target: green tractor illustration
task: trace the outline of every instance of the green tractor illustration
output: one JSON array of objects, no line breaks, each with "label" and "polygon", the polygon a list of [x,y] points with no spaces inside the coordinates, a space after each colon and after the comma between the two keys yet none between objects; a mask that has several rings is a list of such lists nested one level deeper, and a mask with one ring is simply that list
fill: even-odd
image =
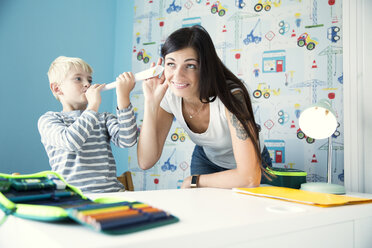
[{"label": "green tractor illustration", "polygon": [[314,39],[311,39],[309,35],[306,33],[304,33],[300,35],[297,41],[298,46],[300,47],[307,46],[305,47],[309,50],[313,50],[318,43],[319,42]]},{"label": "green tractor illustration", "polygon": [[217,1],[212,5],[211,9],[211,13],[214,14],[219,13],[217,14],[221,17],[225,15],[227,11],[227,8],[223,7],[220,2],[221,1]]},{"label": "green tractor illustration", "polygon": [[315,139],[312,138],[305,135],[305,133],[299,128],[297,131],[297,138],[302,139],[306,138],[305,139],[308,144],[311,144],[315,142]]},{"label": "green tractor illustration", "polygon": [[137,60],[139,61],[144,60],[142,61],[146,64],[150,61],[151,57],[151,55],[146,53],[147,52],[143,49],[141,49],[137,54]]}]

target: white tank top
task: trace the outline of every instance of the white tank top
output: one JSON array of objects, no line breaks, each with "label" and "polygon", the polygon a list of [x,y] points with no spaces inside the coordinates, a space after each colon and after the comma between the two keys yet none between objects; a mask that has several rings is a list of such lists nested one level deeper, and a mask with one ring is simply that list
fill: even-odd
[{"label": "white tank top", "polygon": [[[233,153],[232,142],[225,111],[225,106],[217,96],[214,102],[209,103],[210,105],[210,119],[208,129],[203,133],[195,133],[189,129],[182,114],[182,98],[174,95],[169,88],[168,89],[160,105],[165,111],[174,115],[179,124],[186,132],[192,141],[197,145],[202,146],[206,155],[210,161],[223,168],[232,169],[236,168],[236,162]],[[261,149],[263,149],[263,140],[260,136]]]}]

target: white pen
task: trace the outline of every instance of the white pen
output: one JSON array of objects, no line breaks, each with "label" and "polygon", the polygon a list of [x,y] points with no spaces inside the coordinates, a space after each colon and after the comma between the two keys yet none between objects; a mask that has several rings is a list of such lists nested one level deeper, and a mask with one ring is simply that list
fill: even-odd
[{"label": "white pen", "polygon": [[[136,82],[157,76],[158,76],[163,72],[164,68],[163,66],[159,65],[157,65],[157,66],[149,68],[149,69],[139,72],[134,75],[135,79]],[[113,82],[108,84],[104,87],[103,87],[101,91],[104,91],[116,88],[116,82]]]}]

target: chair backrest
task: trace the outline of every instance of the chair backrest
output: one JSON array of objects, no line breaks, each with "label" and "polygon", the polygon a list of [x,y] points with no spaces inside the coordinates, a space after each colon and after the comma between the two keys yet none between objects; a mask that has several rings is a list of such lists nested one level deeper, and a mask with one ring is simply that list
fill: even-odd
[{"label": "chair backrest", "polygon": [[134,191],[134,187],[132,179],[132,176],[130,171],[127,171],[125,172],[118,177],[117,178],[124,186],[126,190],[130,191]]}]

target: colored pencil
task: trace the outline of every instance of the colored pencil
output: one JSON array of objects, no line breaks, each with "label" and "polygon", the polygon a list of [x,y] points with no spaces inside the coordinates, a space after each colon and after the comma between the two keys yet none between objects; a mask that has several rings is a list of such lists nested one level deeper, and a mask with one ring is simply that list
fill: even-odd
[{"label": "colored pencil", "polygon": [[93,225],[97,230],[101,230],[116,229],[122,227],[127,227],[136,224],[147,222],[150,218],[148,215],[139,214],[134,216],[125,218],[119,218],[111,220],[102,221],[98,222],[94,225]]},{"label": "colored pencil", "polygon": [[125,217],[138,214],[140,213],[139,210],[135,210],[131,209],[130,210],[126,210],[111,212],[102,213],[93,215],[85,216],[89,219],[94,219],[98,221],[102,220],[115,218],[120,217]]}]

